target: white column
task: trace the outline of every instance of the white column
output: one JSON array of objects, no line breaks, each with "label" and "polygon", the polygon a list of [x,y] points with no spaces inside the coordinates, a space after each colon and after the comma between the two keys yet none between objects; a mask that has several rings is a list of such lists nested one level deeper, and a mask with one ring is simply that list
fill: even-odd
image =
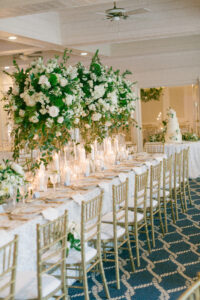
[{"label": "white column", "polygon": [[139,152],[143,151],[143,139],[142,126],[142,122],[141,105],[140,92],[140,88],[137,86],[135,89],[136,93],[138,97],[138,100],[136,102],[135,117],[135,121],[136,119],[139,128],[138,128],[134,126],[131,129],[131,137],[133,142],[137,144],[138,150]]}]

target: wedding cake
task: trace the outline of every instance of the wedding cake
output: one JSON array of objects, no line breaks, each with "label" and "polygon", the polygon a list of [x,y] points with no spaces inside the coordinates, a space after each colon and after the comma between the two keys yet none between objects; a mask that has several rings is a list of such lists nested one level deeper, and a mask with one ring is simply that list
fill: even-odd
[{"label": "wedding cake", "polygon": [[181,132],[180,130],[178,121],[175,110],[174,110],[171,108],[169,108],[167,114],[168,117],[167,128],[165,136],[165,142],[172,143],[178,143],[182,141],[182,137]]}]

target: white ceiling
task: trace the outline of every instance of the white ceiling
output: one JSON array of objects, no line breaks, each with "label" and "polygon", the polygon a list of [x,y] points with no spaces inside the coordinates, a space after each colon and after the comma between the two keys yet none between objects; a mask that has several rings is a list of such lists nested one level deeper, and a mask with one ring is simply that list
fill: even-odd
[{"label": "white ceiling", "polygon": [[[135,15],[128,19],[117,22],[111,22],[96,13],[103,12],[107,9],[112,7],[112,0],[15,0],[0,0],[0,44],[0,56],[24,52],[28,53],[42,49],[43,51],[52,50],[62,51],[66,47],[75,49],[75,54],[80,54],[81,49],[93,53],[98,47],[105,63],[124,69],[128,68],[134,72],[134,79],[138,79],[141,86],[187,84],[193,83],[200,75],[200,0],[131,0],[117,1],[117,6],[129,9],[135,9],[143,7],[148,8],[150,12],[139,15]],[[8,43],[7,38],[11,33],[18,36],[17,42]],[[72,60],[75,61],[81,58],[75,55]]]}]

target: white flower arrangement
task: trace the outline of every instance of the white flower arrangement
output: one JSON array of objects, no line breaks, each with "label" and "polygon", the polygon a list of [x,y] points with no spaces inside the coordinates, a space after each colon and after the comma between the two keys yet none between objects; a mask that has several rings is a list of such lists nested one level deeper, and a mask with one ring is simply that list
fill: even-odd
[{"label": "white flower arrangement", "polygon": [[[59,147],[64,146],[70,137],[69,130],[77,125],[77,119],[82,111],[81,101],[83,94],[77,75],[77,68],[65,66],[66,60],[66,52],[61,63],[58,58],[51,59],[46,62],[41,58],[33,62],[27,70],[19,69],[18,65],[14,62],[16,70],[13,74],[8,74],[13,78],[14,84],[12,89],[11,87],[3,99],[6,101],[5,107],[15,124],[12,135],[14,136],[14,159],[18,158],[20,150],[25,147],[31,150],[36,148],[40,150],[41,160],[37,162],[37,167],[42,162],[46,164],[51,160],[53,151],[57,151]],[[34,137],[37,133],[38,139],[35,141]]]},{"label": "white flower arrangement", "polygon": [[131,119],[134,123],[135,100],[137,100],[133,87],[134,84],[125,79],[126,75],[131,73],[127,71],[121,75],[119,70],[115,71],[111,68],[102,65],[98,57],[98,53],[97,51],[93,58],[89,70],[80,63],[77,66],[79,80],[83,86],[84,96],[82,100],[82,106],[84,113],[80,117],[80,128],[81,134],[84,138],[86,145],[92,144],[96,138],[100,142],[102,142],[106,135],[114,129],[116,129],[122,126],[127,126],[128,120],[131,124]]},{"label": "white flower arrangement", "polygon": [[23,168],[19,165],[15,163],[8,160],[6,160],[1,163],[0,166],[0,199],[4,198],[5,197],[9,197],[13,195],[14,191],[19,189],[19,187],[24,185],[25,183],[24,173]]}]

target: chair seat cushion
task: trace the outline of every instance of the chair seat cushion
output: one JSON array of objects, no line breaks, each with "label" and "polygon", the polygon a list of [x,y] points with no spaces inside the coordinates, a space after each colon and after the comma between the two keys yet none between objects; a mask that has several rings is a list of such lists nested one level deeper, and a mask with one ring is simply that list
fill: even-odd
[{"label": "chair seat cushion", "polygon": [[[113,225],[111,224],[102,223],[101,228],[101,239],[104,240],[109,240],[114,238]],[[125,228],[121,227],[122,226],[117,226],[117,238],[119,238],[125,234]]]},{"label": "chair seat cushion", "polygon": [[[78,251],[74,249],[70,249],[69,253],[66,259],[66,265],[80,264],[82,262],[81,251]],[[92,259],[97,255],[97,251],[96,249],[92,247],[86,246],[85,249],[85,258],[86,262],[88,262]]]},{"label": "chair seat cushion", "polygon": [[[107,222],[112,223],[113,221],[113,213],[111,212],[107,214],[102,217],[102,222]],[[128,211],[128,223],[133,223],[134,221],[134,212],[130,211]],[[137,213],[137,220],[138,222],[142,220],[144,216],[143,215],[142,213]],[[125,222],[125,220],[121,219],[123,220],[120,220],[119,224],[124,224]]]},{"label": "chair seat cushion", "polygon": [[[24,271],[26,272],[17,272],[16,280],[15,293],[15,299],[18,300],[38,299],[38,290],[37,273],[33,271],[28,271],[30,272]],[[49,293],[53,292],[56,288],[58,288],[61,282],[56,278],[53,276],[45,274],[43,274],[42,277],[42,293],[43,297],[46,297]],[[7,293],[8,295],[8,291],[4,291],[0,293],[0,298],[6,298]],[[4,279],[6,284],[6,282],[10,279],[9,275],[8,277]]]}]

